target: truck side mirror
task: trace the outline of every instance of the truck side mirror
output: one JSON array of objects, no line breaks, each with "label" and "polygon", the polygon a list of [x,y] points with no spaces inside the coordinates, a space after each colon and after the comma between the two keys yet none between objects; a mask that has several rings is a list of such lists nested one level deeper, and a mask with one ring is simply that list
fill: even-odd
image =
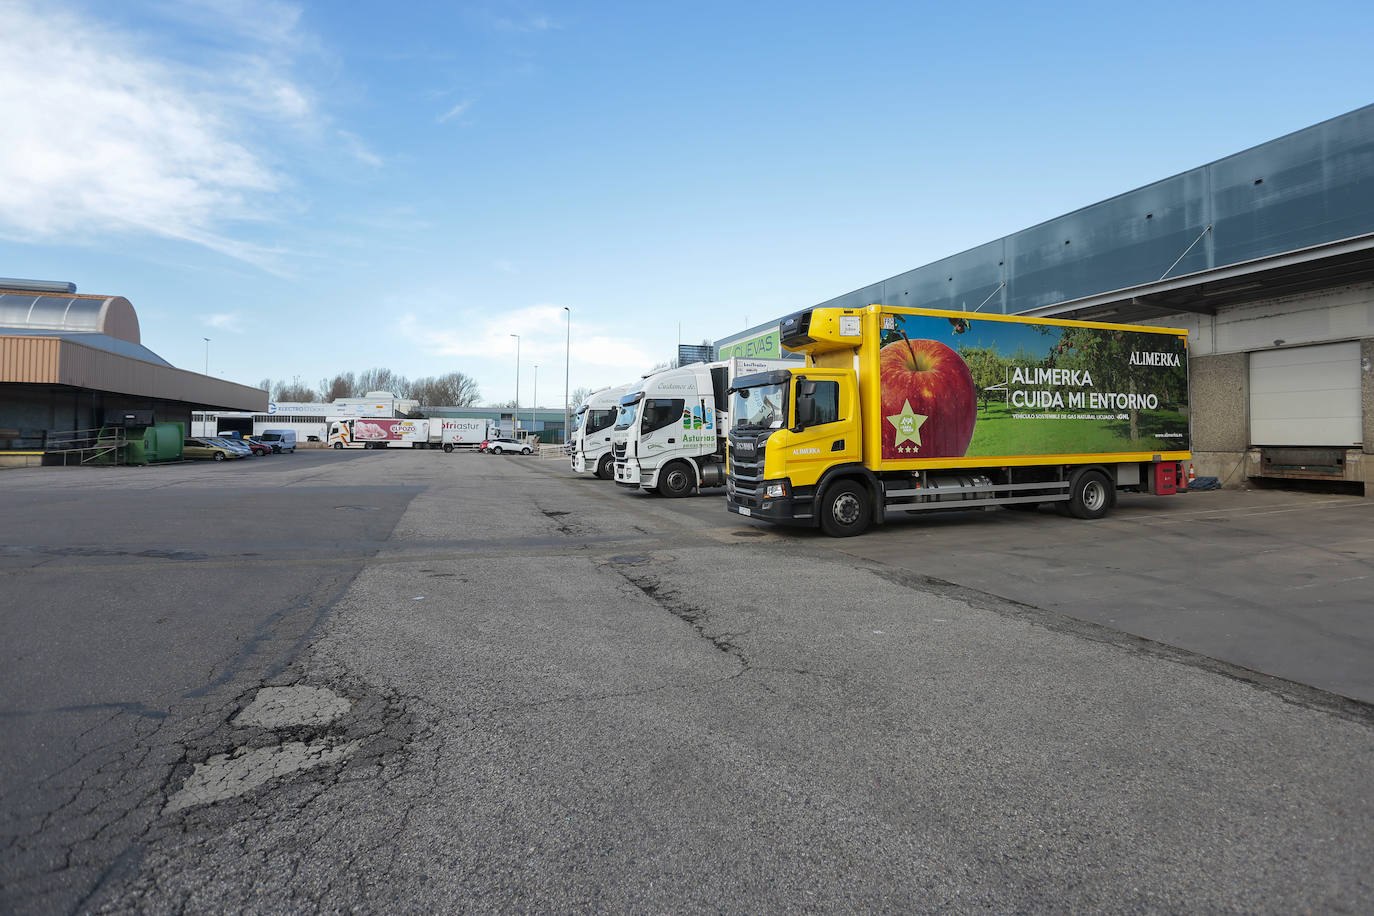
[{"label": "truck side mirror", "polygon": [[816,406],[814,397],[807,395],[800,395],[796,401],[795,418],[796,424],[793,429],[794,432],[799,432],[809,426],[814,424],[816,413]]}]

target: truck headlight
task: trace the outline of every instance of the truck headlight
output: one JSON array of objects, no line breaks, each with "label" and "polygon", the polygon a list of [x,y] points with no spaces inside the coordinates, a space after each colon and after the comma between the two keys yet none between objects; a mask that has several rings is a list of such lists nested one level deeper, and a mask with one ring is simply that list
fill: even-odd
[{"label": "truck headlight", "polygon": [[765,498],[782,498],[788,495],[789,488],[787,480],[781,480],[777,481],[764,481],[764,494]]}]

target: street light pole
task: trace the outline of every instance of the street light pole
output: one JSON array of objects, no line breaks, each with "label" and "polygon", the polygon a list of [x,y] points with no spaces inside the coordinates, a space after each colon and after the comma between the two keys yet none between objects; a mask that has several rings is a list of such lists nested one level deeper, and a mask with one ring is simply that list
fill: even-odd
[{"label": "street light pole", "polygon": [[206,345],[205,362],[205,373],[208,377],[209,348],[210,338],[207,337],[202,339],[204,340]]},{"label": "street light pole", "polygon": [[518,438],[519,385],[520,367],[520,359],[519,355],[520,347],[520,335],[511,333],[510,336],[516,339],[517,343],[516,378],[515,400],[512,415],[512,438]]},{"label": "street light pole", "polygon": [[569,397],[570,360],[570,307],[563,307],[566,314],[567,324],[565,354],[565,420],[563,438],[565,444],[570,443],[570,432],[571,420]]},{"label": "street light pole", "polygon": [[533,391],[533,395],[531,409],[531,429],[533,432],[535,425],[535,411],[537,408],[537,382],[538,364],[534,364]]}]

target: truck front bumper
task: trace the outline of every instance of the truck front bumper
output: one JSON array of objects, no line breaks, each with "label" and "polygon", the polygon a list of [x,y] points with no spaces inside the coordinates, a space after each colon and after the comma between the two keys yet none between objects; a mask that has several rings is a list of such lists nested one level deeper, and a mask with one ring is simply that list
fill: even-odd
[{"label": "truck front bumper", "polygon": [[814,488],[799,488],[791,496],[772,498],[761,498],[750,495],[727,493],[726,501],[728,510],[745,517],[756,518],[776,524],[811,526],[815,524],[814,513]]},{"label": "truck front bumper", "polygon": [[636,459],[624,459],[615,462],[615,482],[619,485],[638,488],[644,485],[643,474],[640,464]]}]

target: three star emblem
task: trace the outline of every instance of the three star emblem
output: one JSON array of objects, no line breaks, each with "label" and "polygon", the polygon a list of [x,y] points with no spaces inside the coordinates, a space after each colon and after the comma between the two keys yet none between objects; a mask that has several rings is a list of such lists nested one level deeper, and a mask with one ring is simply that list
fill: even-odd
[{"label": "three star emblem", "polygon": [[910,401],[906,400],[900,413],[886,417],[887,421],[893,424],[896,432],[894,446],[899,446],[908,441],[913,442],[916,447],[909,450],[915,452],[921,444],[920,429],[929,416],[916,414],[911,408]]}]

